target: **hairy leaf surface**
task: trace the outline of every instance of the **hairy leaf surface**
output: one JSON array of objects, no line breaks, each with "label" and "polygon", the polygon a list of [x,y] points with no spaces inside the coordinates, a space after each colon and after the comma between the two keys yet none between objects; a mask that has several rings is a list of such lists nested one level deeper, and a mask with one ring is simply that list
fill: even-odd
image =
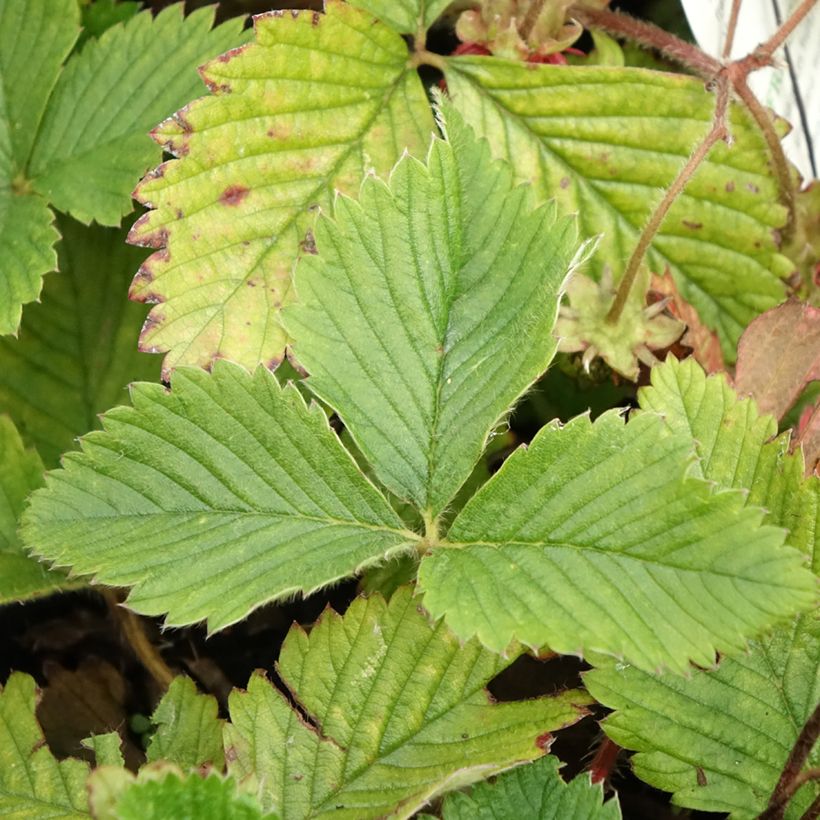
[{"label": "hairy leaf surface", "polygon": [[125,788],[117,801],[112,820],[169,820],[173,818],[195,818],[199,820],[277,820],[277,815],[263,813],[257,801],[252,795],[240,793],[234,780],[213,775],[203,778],[193,775],[182,777],[172,772],[162,777],[145,777]]},{"label": "hairy leaf surface", "polygon": [[373,177],[363,184],[358,201],[337,198],[333,220],[320,218],[315,232],[318,255],[302,258],[295,276],[297,302],[284,313],[285,325],[295,340],[294,353],[310,374],[307,385],[337,410],[382,482],[394,493],[435,517],[451,500],[476,463],[493,427],[518,396],[547,368],[557,344],[552,335],[561,291],[577,248],[573,220],[556,218],[553,207],[532,208],[527,188],[513,188],[510,167],[491,160],[489,150],[452,110],[447,123],[450,142],[434,139],[425,165],[407,156],[394,168],[388,185]]},{"label": "hairy leaf surface", "polygon": [[569,783],[564,782],[559,773],[560,760],[550,755],[528,765],[521,766],[501,775],[493,784],[485,783],[478,784],[468,793],[454,793],[446,798],[442,808],[442,820],[543,820],[620,820],[621,814],[617,798],[603,802],[603,790],[601,784],[592,786],[588,774],[579,775]]},{"label": "hairy leaf surface", "polygon": [[177,765],[184,771],[198,767],[208,765],[219,771],[225,767],[222,740],[222,726],[224,722],[218,718],[218,704],[213,696],[198,693],[196,686],[190,678],[180,676],[175,678],[152,715],[152,722],[157,727],[148,746],[146,755],[148,762],[166,761]]},{"label": "hairy leaf surface", "polygon": [[[753,818],[764,808],[800,730],[820,698],[820,628],[814,614],[801,616],[764,639],[752,642],[747,652],[723,659],[715,670],[694,672],[690,678],[652,675],[623,664],[604,666],[586,675],[586,682],[596,699],[617,710],[603,724],[608,735],[619,744],[639,752],[632,759],[636,773],[652,785],[674,793],[673,803],[692,808],[730,813],[735,818]],[[789,529],[788,542],[812,558],[815,573],[818,569],[817,539],[820,516],[820,481],[803,479],[801,459],[786,455],[787,437],[764,444],[776,424],[770,416],[759,417],[754,401],[739,401],[722,376],[706,377],[698,366],[689,360],[652,369],[653,386],[641,394],[641,404],[663,413],[670,424],[682,430],[688,426],[697,445],[705,477],[750,491],[749,501],[768,509],[767,522]],[[786,814],[790,820],[801,817],[818,790],[802,789]],[[820,763],[820,752],[814,751],[813,765]]]},{"label": "hairy leaf surface", "polygon": [[176,373],[170,392],[159,385],[139,384],[132,389],[133,407],[117,407],[104,416],[102,432],[91,433],[82,440],[83,452],[65,455],[63,469],[49,474],[46,488],[36,493],[24,520],[24,541],[47,559],[112,585],[134,587],[128,602],[138,611],[150,614],[168,613],[169,624],[184,624],[207,618],[211,629],[218,629],[244,617],[255,606],[301,591],[308,592],[352,573],[364,565],[409,546],[417,536],[406,530],[381,493],[365,479],[330,427],[323,411],[316,404],[308,407],[293,384],[281,388],[272,373],[261,367],[252,376],[235,365],[219,361],[211,374],[190,367]]},{"label": "hairy leaf surface", "polygon": [[594,423],[580,416],[561,428],[554,423],[542,429],[529,447],[517,450],[456,518],[444,544],[423,559],[419,574],[426,608],[435,616],[443,616],[460,637],[478,636],[487,646],[500,651],[514,638],[534,647],[545,646],[565,654],[593,651],[619,656],[647,670],[665,666],[682,673],[690,661],[711,666],[715,652],[743,649],[746,639],[799,610],[813,605],[814,579],[797,551],[782,547],[783,531],[760,524],[762,511],[745,506],[741,492],[714,492],[709,483],[687,475],[692,439],[670,433],[659,416],[646,412],[625,425],[617,411],[608,411]]},{"label": "hairy leaf surface", "polygon": [[[472,125],[489,139],[496,155],[512,160],[519,178],[531,181],[539,197],[556,197],[562,212],[578,212],[582,236],[603,235],[591,268],[596,277],[608,266],[618,280],[641,230],[659,199],[710,126],[715,98],[693,77],[632,68],[536,66],[496,59],[458,57],[447,61],[447,84],[454,103]],[[780,277],[790,274],[792,265],[777,252],[773,231],[785,222],[785,211],[777,204],[777,183],[769,166],[764,139],[743,110],[733,107],[730,118],[734,145],[717,145],[673,206],[655,240],[646,262],[656,274],[670,269],[684,298],[696,307],[706,325],[718,331],[725,356],[731,361],[742,329],[758,314],[782,300],[785,292]]]},{"label": "hairy leaf surface", "polygon": [[92,220],[114,227],[132,208],[131,193],[138,178],[161,159],[161,149],[149,138],[148,131],[183,102],[201,92],[202,82],[194,69],[212,55],[247,40],[240,17],[213,29],[215,6],[204,8],[183,17],[183,5],[179,2],[155,16],[146,10],[126,23],[109,29],[70,60],[55,86],[38,133],[27,172],[35,188],[57,208],[86,223]]},{"label": "hairy leaf surface", "polygon": [[417,73],[408,66],[408,49],[401,36],[363,12],[336,0],[328,0],[326,12],[273,12],[255,18],[256,42],[220,57],[203,68],[203,76],[215,95],[195,102],[164,123],[154,134],[162,147],[180,157],[147,176],[137,191],[139,200],[155,209],[134,225],[132,242],[160,248],[143,266],[132,287],[133,299],[163,303],[153,308],[140,344],[146,349],[168,352],[165,369],[187,363],[202,365],[224,356],[251,368],[280,361],[287,340],[277,314],[290,297],[291,270],[305,232],[312,222],[311,207],[328,204],[334,188],[354,194],[368,170],[386,174],[405,149],[424,151],[433,128],[432,114]]},{"label": "hairy leaf surface", "polygon": [[125,246],[123,230],[83,226],[67,217],[59,217],[57,225],[63,237],[58,246],[60,272],[47,278],[41,303],[27,307],[18,338],[0,339],[0,404],[12,417],[27,440],[33,442],[49,468],[57,465],[60,454],[74,447],[76,438],[99,425],[98,414],[127,400],[126,385],[135,380],[158,380],[160,367],[159,359],[138,352],[134,343],[145,316],[145,308],[128,303],[125,295],[134,269],[146,255],[142,251]]},{"label": "hairy leaf surface", "polygon": [[386,604],[380,596],[357,599],[342,617],[327,610],[308,635],[296,626],[284,642],[277,671],[306,716],[295,710],[287,698],[258,674],[251,679],[247,693],[235,692],[230,699],[231,724],[226,727],[225,740],[229,770],[260,792],[264,806],[288,818],[323,817],[357,820],[387,816],[409,817],[437,794],[460,787],[519,763],[540,757],[551,740],[548,732],[578,720],[588,696],[576,690],[523,702],[494,704],[484,686],[511,661],[486,651],[475,641],[463,645],[443,624],[431,625],[405,586]]},{"label": "hairy leaf surface", "polygon": [[55,820],[72,820],[89,817],[85,784],[88,773],[88,764],[72,759],[58,762],[46,746],[42,731],[35,718],[36,696],[35,682],[29,675],[13,672],[0,693],[0,814],[7,818],[51,818]]},{"label": "hairy leaf surface", "polygon": [[52,572],[25,552],[17,536],[18,521],[29,493],[42,485],[44,468],[37,452],[25,449],[13,422],[6,416],[0,415],[0,604],[24,600],[53,592],[72,584],[62,573]]}]

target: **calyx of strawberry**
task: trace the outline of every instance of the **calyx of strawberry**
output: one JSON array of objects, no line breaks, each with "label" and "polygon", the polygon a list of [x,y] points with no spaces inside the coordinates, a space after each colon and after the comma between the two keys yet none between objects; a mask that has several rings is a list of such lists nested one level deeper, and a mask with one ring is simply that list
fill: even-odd
[{"label": "calyx of strawberry", "polygon": [[[487,52],[503,58],[534,62],[553,62],[544,58],[560,53],[571,46],[582,35],[583,27],[569,15],[569,7],[581,5],[600,9],[609,4],[608,0],[540,0],[483,0],[477,7],[463,12],[456,23],[456,33],[462,43],[483,48]],[[458,53],[467,53],[463,49]]]},{"label": "calyx of strawberry", "polygon": [[[640,362],[650,366],[658,361],[653,352],[669,347],[680,337],[686,328],[684,323],[665,314],[665,309],[670,300],[666,298],[647,306],[636,298],[630,298],[616,321],[609,321],[608,315],[615,297],[611,274],[607,270],[599,283],[582,274],[574,274],[565,290],[570,302],[561,307],[555,333],[559,338],[558,350],[569,353],[583,351],[583,364],[587,373],[595,357],[602,357],[611,368],[632,381],[638,380]],[[646,293],[646,288],[635,288],[634,293]]]}]

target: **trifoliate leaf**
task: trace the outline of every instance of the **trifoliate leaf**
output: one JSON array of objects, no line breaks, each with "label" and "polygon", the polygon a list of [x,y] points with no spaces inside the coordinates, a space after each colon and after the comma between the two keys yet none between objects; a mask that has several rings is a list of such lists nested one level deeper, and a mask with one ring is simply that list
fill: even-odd
[{"label": "trifoliate leaf", "polygon": [[240,793],[233,779],[223,779],[216,775],[203,778],[193,775],[183,777],[170,771],[164,777],[140,779],[125,789],[117,801],[114,816],[119,820],[179,820],[183,818],[195,818],[199,820],[276,820],[277,815],[262,812],[257,800],[252,795]]},{"label": "trifoliate leaf", "polygon": [[34,679],[22,673],[13,673],[0,693],[0,815],[7,818],[52,818],[62,820],[77,820],[89,817],[85,787],[88,771],[88,765],[73,758],[58,762],[46,746],[44,736],[35,718],[36,690]]},{"label": "trifoliate leaf", "polygon": [[24,519],[24,542],[48,559],[114,586],[134,586],[128,604],[147,614],[168,613],[169,624],[184,624],[207,618],[212,630],[239,620],[258,605],[302,591],[310,592],[412,544],[418,537],[407,531],[379,491],[365,479],[339,441],[319,406],[307,406],[295,386],[280,387],[273,374],[261,367],[252,376],[234,364],[218,362],[211,375],[194,368],[179,370],[169,391],[158,385],[140,384],[132,388],[133,407],[116,407],[103,418],[103,430],[82,439],[83,452],[64,456],[64,469],[49,474],[46,488],[36,493]]},{"label": "trifoliate leaf", "polygon": [[167,351],[166,371],[179,364],[205,365],[215,358],[226,357],[251,368],[260,362],[270,365],[280,361],[287,338],[278,320],[279,308],[289,300],[291,270],[305,232],[312,222],[311,206],[329,203],[334,188],[354,194],[367,170],[386,174],[405,149],[424,151],[433,129],[432,115],[420,80],[409,64],[408,46],[396,32],[359,10],[337,0],[328,0],[326,13],[276,11],[255,18],[256,41],[205,66],[202,74],[215,96],[194,102],[154,132],[162,147],[181,158],[161,166],[144,180],[135,195],[154,209],[134,225],[131,242],[161,248],[142,267],[131,290],[133,299],[164,303],[153,308],[140,342],[144,350]]},{"label": "trifoliate leaf", "polygon": [[122,217],[132,210],[131,194],[136,180],[161,158],[161,151],[146,132],[178,105],[201,91],[201,80],[193,69],[210,56],[243,42],[242,19],[235,19],[213,30],[214,6],[201,9],[183,18],[183,5],[179,3],[154,16],[147,10],[123,25],[108,30],[69,62],[52,92],[27,171],[34,188],[58,208],[85,222],[92,220],[108,225],[118,225]]},{"label": "trifoliate leaf", "polygon": [[476,636],[490,648],[500,651],[513,639],[566,654],[594,651],[622,657],[644,669],[667,667],[683,673],[689,661],[711,666],[716,651],[742,650],[747,639],[814,602],[814,579],[797,551],[782,547],[783,531],[760,525],[762,511],[745,506],[740,492],[714,492],[709,483],[686,475],[692,443],[688,437],[670,433],[659,416],[646,412],[625,425],[615,410],[592,422],[582,416],[561,427],[554,423],[542,429],[529,447],[517,450],[456,518],[444,544],[423,559],[419,573],[426,608],[436,617],[443,616],[460,637]]},{"label": "trifoliate leaf", "polygon": [[[598,279],[608,265],[617,283],[638,236],[659,199],[711,125],[715,99],[697,78],[633,68],[566,67],[536,66],[496,59],[460,57],[447,59],[447,84],[454,104],[479,133],[487,137],[496,155],[513,160],[518,178],[531,181],[539,198],[555,197],[562,213],[578,212],[583,237],[603,236],[590,271]],[[764,139],[744,110],[734,106],[729,115],[734,144],[716,146],[670,211],[648,254],[648,268],[659,274],[670,268],[683,297],[697,309],[705,323],[719,332],[726,360],[733,360],[739,334],[756,315],[782,301],[785,291],[779,277],[789,275],[793,266],[778,253],[773,231],[785,222],[785,211],[776,204],[779,189],[770,167]]]},{"label": "trifoliate leaf", "polygon": [[198,693],[195,684],[188,677],[176,677],[153,713],[152,722],[157,728],[147,748],[147,758],[148,762],[165,761],[176,764],[184,771],[205,765],[221,770],[225,766],[222,741],[222,721],[218,717],[218,704],[213,696]]},{"label": "trifoliate leaf", "polygon": [[348,0],[349,4],[368,12],[381,21],[399,33],[415,35],[430,28],[454,0]]},{"label": "trifoliate leaf", "polygon": [[395,593],[387,605],[380,596],[357,599],[342,617],[328,610],[308,634],[295,626],[285,640],[277,669],[293,701],[257,674],[251,679],[247,693],[233,692],[229,702],[232,723],[226,727],[225,742],[229,770],[261,797],[263,807],[293,818],[327,816],[365,820],[389,815],[408,817],[437,795],[475,782],[511,766],[540,757],[551,741],[550,731],[578,720],[588,700],[584,692],[573,691],[522,702],[494,704],[484,686],[510,662],[481,648],[475,641],[463,645],[443,624],[431,625],[406,586]]},{"label": "trifoliate leaf", "polygon": [[478,142],[455,111],[446,124],[452,142],[433,141],[426,165],[406,156],[394,169],[388,185],[372,177],[363,184],[358,203],[342,197],[336,200],[335,220],[320,219],[315,232],[318,255],[302,258],[295,274],[296,303],[284,313],[285,326],[295,339],[294,354],[310,374],[307,385],[338,412],[382,483],[434,519],[450,501],[476,463],[492,429],[515,400],[548,366],[557,345],[551,334],[563,285],[577,248],[573,221],[556,218],[552,206],[533,210],[525,187],[513,188],[510,168],[492,161],[485,141]]},{"label": "trifoliate leaf", "polygon": [[[733,818],[753,818],[764,808],[799,732],[820,697],[820,629],[813,615],[806,615],[776,630],[772,637],[752,642],[747,652],[722,659],[716,670],[696,671],[689,679],[652,675],[623,664],[606,665],[586,675],[586,683],[596,698],[617,711],[603,723],[606,733],[621,745],[639,752],[632,759],[637,775],[652,785],[673,793],[674,804],[710,811],[730,812]],[[772,416],[759,417],[753,401],[739,401],[722,376],[706,377],[698,366],[690,360],[679,363],[670,361],[652,371],[653,387],[641,393],[641,405],[663,413],[669,424],[680,431],[688,428],[697,445],[704,475],[723,484],[750,489],[750,502],[767,507],[769,523],[789,528],[788,542],[813,558],[814,570],[820,569],[820,552],[817,548],[820,481],[803,479],[800,458],[786,455],[787,437],[764,443],[777,428]],[[818,792],[808,787],[800,791],[785,815],[790,820],[798,819]],[[813,765],[820,763],[820,752],[814,752]]]},{"label": "trifoliate leaf", "polygon": [[135,342],[146,313],[143,307],[127,303],[125,296],[132,273],[146,254],[124,244],[124,231],[97,227],[87,228],[65,216],[56,222],[63,237],[58,246],[60,273],[47,278],[41,302],[26,309],[18,339],[0,339],[0,405],[10,414],[27,440],[33,442],[49,468],[57,465],[60,454],[76,446],[76,438],[99,425],[98,414],[127,400],[126,385],[133,380],[158,380],[160,367],[159,359],[137,352]]},{"label": "trifoliate leaf", "polygon": [[17,536],[18,521],[28,495],[43,484],[43,464],[35,451],[25,449],[17,431],[8,416],[0,415],[0,604],[24,600],[53,592],[74,585],[62,573],[50,571],[24,550]]},{"label": "trifoliate leaf", "polygon": [[532,764],[521,766],[501,775],[493,784],[483,783],[476,786],[468,793],[455,793],[447,796],[442,808],[442,820],[542,820],[620,820],[621,814],[617,797],[604,802],[602,785],[591,785],[588,774],[579,775],[570,783],[564,783],[558,771],[561,762],[553,756],[546,756]]}]

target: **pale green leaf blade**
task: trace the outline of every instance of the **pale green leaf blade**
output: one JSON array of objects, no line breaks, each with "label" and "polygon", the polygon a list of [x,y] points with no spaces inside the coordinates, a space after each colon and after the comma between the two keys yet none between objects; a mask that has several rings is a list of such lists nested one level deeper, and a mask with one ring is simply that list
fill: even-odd
[{"label": "pale green leaf blade", "polygon": [[56,254],[53,247],[59,236],[54,226],[54,217],[45,200],[38,195],[17,193],[6,187],[0,170],[0,261],[0,336],[17,333],[20,322],[23,305],[36,300],[41,292],[43,276],[56,268]]},{"label": "pale green leaf blade", "polygon": [[443,510],[475,465],[493,428],[522,392],[546,369],[557,347],[552,335],[562,288],[577,249],[573,220],[556,220],[553,207],[532,208],[526,187],[513,188],[509,167],[492,161],[487,143],[477,140],[454,111],[446,124],[452,142],[433,141],[426,165],[406,156],[392,171],[389,186],[373,177],[363,184],[358,202],[337,198],[334,220],[320,219],[315,230],[318,255],[301,259],[295,275],[296,302],[284,314],[285,326],[294,338],[294,354],[310,374],[307,385],[338,412],[381,481],[396,495],[411,502],[434,518]]},{"label": "pale green leaf blade", "polygon": [[82,746],[94,752],[97,766],[108,766],[123,767],[125,763],[122,748],[122,738],[118,732],[114,731],[92,736],[82,741]]},{"label": "pale green leaf blade", "polygon": [[444,544],[423,559],[419,574],[427,609],[436,617],[443,615],[462,638],[477,635],[487,646],[500,651],[514,638],[536,647],[545,645],[562,654],[600,652],[624,658],[642,668],[666,667],[684,673],[690,660],[705,666],[714,662],[714,651],[742,650],[747,639],[815,602],[814,579],[797,551],[782,547],[783,531],[759,524],[763,512],[746,506],[740,492],[715,492],[709,483],[686,475],[692,440],[670,433],[659,416],[645,412],[627,424],[612,410],[593,423],[581,416],[562,428],[553,424],[541,430],[529,447],[516,451],[456,518]]},{"label": "pale green leaf blade", "polygon": [[[617,711],[603,723],[607,733],[622,746],[639,751],[632,760],[637,775],[651,784],[673,793],[673,802],[692,808],[732,813],[735,818],[753,818],[764,808],[799,732],[820,697],[820,629],[814,615],[806,615],[777,630],[770,638],[752,642],[747,652],[723,659],[716,670],[699,671],[686,679],[650,675],[627,665],[606,665],[588,674],[585,681],[596,698]],[[767,521],[790,530],[786,541],[811,557],[815,573],[819,562],[820,481],[804,479],[801,459],[786,455],[787,436],[765,443],[776,426],[771,416],[759,416],[754,401],[739,400],[722,375],[707,377],[693,361],[668,362],[652,370],[653,386],[640,394],[641,405],[663,413],[668,423],[682,431],[688,428],[697,444],[705,477],[750,491],[749,501],[768,509]],[[786,814],[790,820],[799,819],[818,790],[803,789]],[[813,765],[820,763],[820,753],[814,752]]]},{"label": "pale green leaf blade", "polygon": [[559,774],[560,761],[552,756],[546,756],[532,764],[518,767],[500,776],[493,784],[483,783],[476,786],[468,793],[455,793],[447,797],[442,808],[442,820],[537,820],[620,820],[621,814],[617,797],[604,802],[602,784],[591,785],[588,774],[580,775],[569,783],[565,783]]},{"label": "pale green leaf blade", "polygon": [[291,817],[332,816],[357,820],[382,817],[394,811],[407,818],[438,794],[467,785],[516,764],[540,757],[550,741],[549,732],[579,719],[586,694],[577,690],[523,702],[494,704],[483,687],[510,662],[481,648],[476,641],[463,644],[442,624],[432,625],[413,599],[411,590],[404,586],[386,604],[380,596],[357,599],[342,617],[327,610],[308,635],[295,626],[285,640],[277,671],[310,722],[305,721],[286,698],[260,675],[252,677],[247,693],[233,692],[230,701],[231,723],[226,727],[225,742],[229,769],[251,787],[258,786],[264,806]]},{"label": "pale green leaf blade", "polygon": [[49,571],[46,567],[26,553],[17,536],[18,521],[28,495],[43,484],[43,464],[35,451],[25,449],[17,431],[8,416],[0,415],[0,604],[24,600],[53,592],[73,585],[62,573]]},{"label": "pale green leaf blade", "polygon": [[[596,278],[609,266],[617,281],[649,215],[711,123],[715,98],[697,78],[634,68],[534,66],[496,59],[461,57],[447,60],[447,85],[454,103],[478,132],[488,137],[496,155],[513,160],[520,178],[531,181],[540,198],[555,197],[562,212],[578,213],[582,236],[603,235],[590,267]],[[774,233],[785,221],[785,211],[777,205],[778,187],[767,158],[765,142],[748,115],[737,106],[729,112],[733,146],[717,145],[673,206],[655,240],[647,261],[652,270],[662,274],[668,265],[683,297],[697,309],[705,324],[718,331],[725,357],[732,362],[740,332],[755,316],[783,300],[785,290],[780,278],[789,274],[793,266],[778,253]]]},{"label": "pale green leaf blade", "polygon": [[61,210],[86,223],[92,220],[113,226],[132,210],[131,192],[145,171],[161,159],[161,150],[148,136],[151,127],[201,91],[202,82],[195,69],[206,59],[246,40],[240,19],[232,20],[212,30],[215,7],[203,8],[184,18],[181,2],[153,17],[149,10],[141,13],[122,26],[111,28],[69,61],[53,92],[34,146],[28,174],[35,189]]},{"label": "pale green leaf blade", "polygon": [[11,178],[26,170],[32,147],[54,86],[58,79],[63,64],[80,32],[80,14],[77,0],[4,0],[0,5],[0,119],[10,134],[10,160]]},{"label": "pale green leaf blade", "polygon": [[432,114],[417,73],[408,66],[408,47],[399,35],[362,12],[336,0],[328,0],[325,13],[272,12],[255,18],[256,41],[205,66],[202,74],[215,95],[192,103],[156,130],[161,146],[181,158],[162,166],[142,182],[137,197],[154,209],[134,225],[130,241],[161,249],[142,266],[132,288],[133,299],[163,303],[153,308],[141,340],[142,348],[167,352],[166,371],[179,364],[207,365],[213,358],[226,357],[252,369],[259,362],[272,366],[281,360],[287,338],[278,320],[279,308],[289,300],[291,270],[312,218],[312,206],[329,204],[334,189],[355,193],[366,170],[386,174],[405,149],[424,151],[433,129]]},{"label": "pale green leaf blade", "polygon": [[275,820],[276,815],[263,813],[258,802],[253,796],[239,792],[235,781],[214,775],[202,778],[192,774],[183,778],[172,772],[163,777],[141,779],[126,788],[116,803],[115,814],[117,820],[180,820],[185,817],[197,820]]},{"label": "pale green leaf blade", "polygon": [[98,414],[127,400],[126,385],[133,380],[159,380],[160,359],[138,352],[135,343],[146,314],[145,307],[129,303],[125,296],[134,269],[145,257],[145,252],[125,245],[123,230],[84,226],[62,215],[56,221],[63,238],[58,245],[59,272],[47,277],[41,302],[26,309],[18,339],[0,339],[0,406],[11,415],[26,440],[34,443],[49,468],[56,466],[61,453],[74,448],[77,437],[99,426]]},{"label": "pale green leaf blade", "polygon": [[385,499],[361,473],[332,430],[322,409],[315,405],[308,407],[293,384],[281,388],[272,373],[261,367],[252,375],[235,365],[219,361],[210,375],[192,367],[177,372],[170,391],[159,385],[140,384],[132,388],[133,407],[117,407],[104,416],[102,432],[91,433],[82,440],[83,451],[64,456],[64,469],[49,474],[46,488],[36,493],[24,519],[23,540],[40,555],[111,585],[134,587],[128,604],[149,615],[167,612],[169,624],[187,624],[207,617],[211,630],[236,622],[262,603],[329,584],[412,544],[418,537],[406,530]]},{"label": "pale green leaf blade", "polygon": [[58,762],[46,746],[42,731],[35,718],[36,690],[34,679],[22,673],[12,673],[0,694],[0,815],[7,818],[35,818],[45,820],[76,820],[89,817],[85,787],[88,771],[88,764],[70,759]]},{"label": "pale green leaf blade", "polygon": [[398,32],[404,34],[416,34],[429,28],[454,0],[349,0],[350,4],[366,11]]},{"label": "pale green leaf blade", "polygon": [[218,718],[218,704],[213,696],[198,693],[196,686],[190,678],[179,676],[173,681],[152,715],[152,722],[157,728],[148,746],[146,754],[148,762],[166,761],[178,765],[183,771],[207,765],[219,771],[224,768],[224,757],[222,741],[222,730],[224,721]]}]

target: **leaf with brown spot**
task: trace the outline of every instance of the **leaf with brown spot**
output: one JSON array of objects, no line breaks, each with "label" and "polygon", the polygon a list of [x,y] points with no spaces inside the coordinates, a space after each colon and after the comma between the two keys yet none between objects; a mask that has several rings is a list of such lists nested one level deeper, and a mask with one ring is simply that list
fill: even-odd
[{"label": "leaf with brown spot", "polygon": [[752,395],[763,413],[770,413],[780,420],[797,399],[807,384],[820,378],[820,309],[795,301],[790,301],[762,315],[750,324],[740,340],[735,384],[740,395]]},{"label": "leaf with brown spot", "polygon": [[[146,177],[134,195],[152,210],[135,224],[129,238],[134,244],[165,249],[151,256],[133,283],[130,297],[142,301],[156,296],[164,303],[143,330],[140,348],[167,352],[164,375],[181,363],[206,367],[214,357],[226,357],[251,369],[259,363],[279,363],[288,339],[278,320],[279,308],[291,299],[290,275],[303,240],[314,219],[312,206],[330,204],[335,189],[355,194],[366,171],[387,175],[406,147],[419,154],[426,150],[435,123],[418,74],[408,64],[408,47],[399,34],[358,9],[337,0],[328,0],[325,14],[272,12],[255,18],[255,42],[214,59],[200,72],[215,96],[197,100],[155,129],[154,140],[177,157]],[[265,287],[244,288],[247,281],[258,281]]]}]

